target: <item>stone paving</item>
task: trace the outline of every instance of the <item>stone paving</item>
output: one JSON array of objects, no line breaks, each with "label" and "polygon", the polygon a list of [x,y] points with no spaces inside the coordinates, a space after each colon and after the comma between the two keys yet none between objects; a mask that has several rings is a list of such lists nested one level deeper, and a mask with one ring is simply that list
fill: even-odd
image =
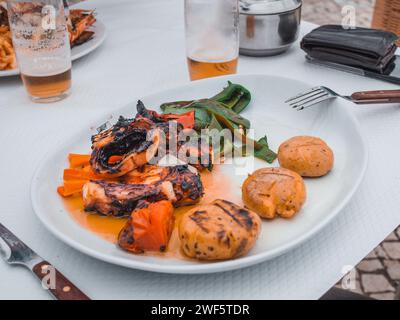
[{"label": "stone paving", "polygon": [[[386,239],[355,267],[355,287],[352,291],[377,299],[386,300],[400,299],[400,226],[393,232]],[[375,0],[323,0],[303,0],[303,19],[318,24],[340,24],[343,18],[342,10],[343,6],[350,5],[355,8],[357,26],[370,27],[371,23]],[[342,280],[336,285],[342,288]]]},{"label": "stone paving", "polygon": [[355,11],[356,21],[356,25],[368,27],[371,25],[373,10],[375,0],[303,0],[303,9],[302,14],[304,20],[316,23],[321,25],[324,24],[339,24],[343,21],[343,16],[353,7]]},{"label": "stone paving", "polygon": [[396,231],[392,233],[376,248],[356,266],[356,287],[353,291],[378,299],[400,299],[400,226]]}]

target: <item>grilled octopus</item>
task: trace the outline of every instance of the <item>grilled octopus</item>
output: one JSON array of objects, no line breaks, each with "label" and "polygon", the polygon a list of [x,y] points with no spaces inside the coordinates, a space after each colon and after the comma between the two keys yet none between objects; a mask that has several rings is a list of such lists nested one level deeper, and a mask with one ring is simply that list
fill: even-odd
[{"label": "grilled octopus", "polygon": [[160,167],[148,165],[141,171],[137,171],[136,174],[132,173],[118,182],[101,181],[101,180],[87,182],[83,188],[83,199],[85,211],[94,211],[100,214],[110,216],[129,216],[141,201],[146,201],[151,203],[163,200],[170,200],[175,207],[194,204],[198,202],[203,194],[203,187],[199,175],[194,173],[185,165],[181,165],[173,167]]},{"label": "grilled octopus", "polygon": [[[165,114],[159,114],[155,111],[146,109],[143,103],[139,100],[137,104],[137,112],[136,119],[146,118],[154,122],[164,132],[166,141],[168,142],[166,148],[166,153],[170,154],[175,151],[174,156],[202,171],[204,169],[212,170],[213,162],[213,150],[211,145],[201,141],[200,137],[195,137],[191,143],[183,140],[179,135],[184,134],[185,130],[179,122],[173,121],[170,119],[175,115]],[[176,148],[171,148],[170,143],[176,143]],[[190,129],[186,130],[187,136],[190,137]],[[175,123],[175,127],[170,125],[171,123]],[[191,157],[187,157],[188,153]]]},{"label": "grilled octopus", "polygon": [[[118,177],[124,175],[129,172],[148,163],[151,158],[156,154],[160,140],[160,129],[154,126],[153,122],[144,118],[133,121],[133,120],[120,117],[117,123],[112,127],[97,134],[92,137],[92,152],[90,162],[92,168],[96,173],[106,175],[110,177]],[[117,157],[117,160],[111,161],[113,158]]]},{"label": "grilled octopus", "polygon": [[[92,153],[90,163],[95,173],[106,175],[111,178],[122,176],[146,164],[157,155],[161,153],[166,154],[171,154],[175,149],[177,152],[176,156],[185,162],[194,166],[199,170],[206,168],[212,170],[212,158],[213,151],[211,146],[200,143],[190,144],[183,141],[179,141],[178,136],[184,129],[182,125],[175,121],[171,121],[168,115],[161,115],[154,111],[146,109],[142,102],[138,100],[137,109],[137,116],[133,119],[128,119],[121,116],[117,123],[112,127],[97,134],[92,137]],[[165,137],[165,145],[160,143],[162,136]],[[190,154],[190,157],[183,158],[178,155],[185,155]],[[171,142],[177,145],[173,148],[170,147]],[[111,161],[114,157],[118,157],[116,161]]]}]

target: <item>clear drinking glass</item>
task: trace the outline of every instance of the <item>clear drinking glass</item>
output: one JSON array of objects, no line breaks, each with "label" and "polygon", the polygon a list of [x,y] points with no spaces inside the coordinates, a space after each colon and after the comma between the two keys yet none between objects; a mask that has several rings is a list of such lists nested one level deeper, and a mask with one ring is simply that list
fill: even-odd
[{"label": "clear drinking glass", "polygon": [[26,89],[32,100],[36,102],[53,102],[64,98],[68,95],[71,85],[71,53],[67,23],[62,0],[34,0],[30,1],[12,0],[7,0],[7,5],[11,30],[12,31],[13,43],[21,76]]},{"label": "clear drinking glass", "polygon": [[203,78],[236,73],[239,49],[239,34],[238,29],[239,13],[238,0],[185,0],[185,21],[186,43],[186,50],[190,79],[195,80]]}]

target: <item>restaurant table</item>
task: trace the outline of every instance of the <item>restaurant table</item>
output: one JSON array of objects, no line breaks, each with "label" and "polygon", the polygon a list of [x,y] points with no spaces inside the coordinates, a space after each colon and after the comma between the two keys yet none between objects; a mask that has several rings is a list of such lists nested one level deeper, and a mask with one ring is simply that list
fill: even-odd
[{"label": "restaurant table", "polygon": [[[400,105],[349,106],[358,118],[369,149],[369,164],[364,180],[355,195],[343,211],[322,231],[295,249],[273,260],[240,270],[204,275],[178,275],[160,274],[124,268],[94,259],[71,248],[53,236],[40,222],[32,210],[30,198],[30,182],[35,169],[46,153],[103,114],[119,108],[146,94],[189,82],[184,46],[183,0],[114,0],[110,1],[89,1],[78,6],[96,8],[99,18],[107,27],[107,39],[98,50],[73,63],[73,92],[66,100],[52,104],[35,104],[30,102],[18,77],[0,78],[0,221],[42,256],[53,264],[93,299],[317,299],[336,283],[350,267],[355,265],[400,224],[400,151],[399,147],[400,129]],[[268,74],[301,80],[313,85],[324,85],[345,94],[359,90],[394,89],[394,85],[308,64],[297,42],[287,53],[278,56],[261,58],[240,56],[238,74]],[[26,270],[6,264],[0,258],[0,299],[51,299],[46,291],[42,290],[36,279]],[[315,25],[302,22],[301,36],[310,31]]]}]

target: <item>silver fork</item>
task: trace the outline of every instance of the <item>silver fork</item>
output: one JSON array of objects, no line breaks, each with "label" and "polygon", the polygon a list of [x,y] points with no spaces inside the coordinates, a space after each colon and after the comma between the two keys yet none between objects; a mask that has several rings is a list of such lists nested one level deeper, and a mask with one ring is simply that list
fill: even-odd
[{"label": "silver fork", "polygon": [[315,87],[305,92],[299,94],[285,101],[287,103],[293,108],[298,110],[302,110],[327,100],[333,99],[338,97],[343,98],[354,103],[359,104],[394,103],[400,103],[400,90],[386,90],[370,91],[356,92],[348,96],[341,95],[337,93],[329,88],[322,86],[318,86],[320,87]]}]

